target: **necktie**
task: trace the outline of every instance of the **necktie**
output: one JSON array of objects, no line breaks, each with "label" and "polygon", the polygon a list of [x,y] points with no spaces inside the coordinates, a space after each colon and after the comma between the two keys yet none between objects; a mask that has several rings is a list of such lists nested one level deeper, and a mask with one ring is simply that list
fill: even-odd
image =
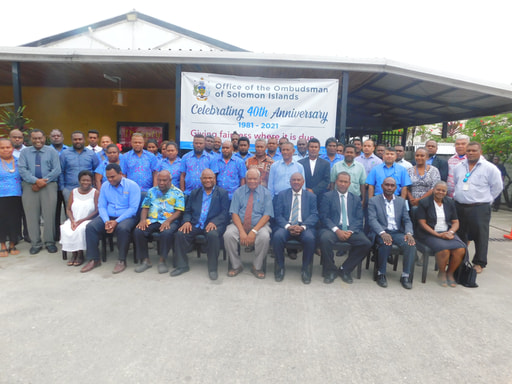
[{"label": "necktie", "polygon": [[40,151],[36,151],[35,160],[35,175],[34,175],[37,179],[41,179],[42,178],[41,161],[41,156]]},{"label": "necktie", "polygon": [[245,212],[243,224],[243,227],[246,233],[247,233],[251,230],[252,226],[252,215],[253,205],[254,195],[254,191],[251,190],[250,193]]},{"label": "necktie", "polygon": [[341,198],[341,202],[342,220],[342,230],[346,231],[348,229],[347,222],[347,215],[345,203],[345,197],[342,193]]},{"label": "necktie", "polygon": [[291,221],[291,225],[297,225],[298,223],[299,206],[299,202],[298,200],[299,196],[296,192],[294,195],[294,199],[292,204]]}]

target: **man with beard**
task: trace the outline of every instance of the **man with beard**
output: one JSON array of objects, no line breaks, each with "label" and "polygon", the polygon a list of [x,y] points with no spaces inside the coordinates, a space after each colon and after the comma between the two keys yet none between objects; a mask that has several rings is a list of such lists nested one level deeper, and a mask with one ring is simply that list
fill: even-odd
[{"label": "man with beard", "polygon": [[59,154],[59,156],[62,152],[62,151],[69,148],[67,145],[63,144],[63,140],[64,140],[63,136],[63,132],[59,129],[53,129],[50,133],[50,139],[51,145]]},{"label": "man with beard", "polygon": [[72,147],[62,152],[60,156],[61,174],[59,178],[59,187],[62,191],[66,205],[66,207],[71,191],[79,186],[78,179],[79,172],[83,170],[88,170],[94,173],[100,162],[95,152],[84,147],[85,145],[85,139],[84,134],[80,131],[76,131],[71,134]]},{"label": "man with beard", "polygon": [[363,165],[355,160],[356,155],[355,146],[352,144],[347,144],[344,149],[344,160],[335,164],[332,169],[330,174],[331,184],[331,189],[334,189],[334,184],[339,173],[344,171],[350,175],[351,185],[350,183],[349,191],[360,198],[363,208],[365,206],[366,192],[365,181],[366,183],[366,173]]},{"label": "man with beard", "polygon": [[246,137],[240,137],[239,141],[238,142],[238,151],[233,155],[241,159],[245,163],[246,160],[253,156],[254,155],[249,152],[250,144],[250,140]]},{"label": "man with beard", "polygon": [[20,129],[12,129],[9,134],[9,138],[14,148],[13,155],[16,159],[19,159],[20,153],[25,147],[24,142],[24,136]]},{"label": "man with beard", "polygon": [[201,134],[196,134],[193,139],[193,151],[189,152],[183,156],[181,163],[180,188],[187,197],[195,189],[201,187],[200,177],[204,169],[211,169],[214,173],[218,173],[216,162],[216,159],[208,155],[204,149],[205,147],[205,137]]},{"label": "man with beard", "polygon": [[107,181],[106,174],[106,166],[109,164],[119,164],[123,168],[121,164],[123,161],[123,157],[120,156],[119,149],[116,144],[111,144],[107,146],[106,151],[107,160],[100,163],[100,165],[96,168],[95,173],[95,182],[98,190],[103,183]]},{"label": "man with beard", "polygon": [[265,139],[257,139],[255,143],[255,155],[252,157],[246,160],[246,165],[247,169],[256,168],[260,173],[260,184],[265,187],[269,186],[268,185],[268,179],[271,166],[274,162],[270,156],[268,156],[266,152],[267,146]]},{"label": "man with beard", "polygon": [[429,140],[425,143],[425,147],[429,155],[429,159],[426,162],[426,164],[431,165],[439,170],[441,180],[446,182],[448,177],[448,165],[447,161],[441,158],[437,155],[438,145],[435,140]]},{"label": "man with beard", "polygon": [[[228,192],[229,200],[231,200],[234,192],[242,185],[245,183],[245,177],[247,169],[244,162],[240,158],[233,154],[232,142],[226,140],[222,145],[222,156],[215,159],[215,163],[218,169],[217,180],[217,185]],[[241,147],[239,144],[239,150]]]},{"label": "man with beard", "polygon": [[282,159],[282,157],[280,151],[278,151],[278,140],[275,138],[269,138],[267,141],[267,154],[274,162]]}]

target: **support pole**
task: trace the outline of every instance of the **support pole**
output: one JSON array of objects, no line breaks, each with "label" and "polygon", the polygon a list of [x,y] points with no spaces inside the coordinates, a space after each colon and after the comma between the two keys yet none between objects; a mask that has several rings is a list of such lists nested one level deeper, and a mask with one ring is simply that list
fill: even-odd
[{"label": "support pole", "polygon": [[181,150],[180,139],[181,135],[180,132],[181,126],[180,128],[181,116],[181,79],[182,69],[181,64],[176,65],[175,92],[175,140]]},{"label": "support pole", "polygon": [[22,100],[21,77],[20,68],[20,63],[18,62],[13,62],[12,65],[12,76],[13,90],[14,104],[14,108],[15,112],[17,112],[19,108],[23,105]]},{"label": "support pole", "polygon": [[338,130],[336,137],[337,137],[339,141],[345,144],[346,142],[346,134],[347,112],[348,96],[349,76],[349,72],[342,72],[342,82],[341,99],[340,118]]}]

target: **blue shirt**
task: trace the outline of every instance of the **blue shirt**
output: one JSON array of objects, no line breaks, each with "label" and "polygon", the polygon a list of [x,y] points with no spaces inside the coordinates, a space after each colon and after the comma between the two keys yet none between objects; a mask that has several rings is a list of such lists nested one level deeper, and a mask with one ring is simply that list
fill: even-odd
[{"label": "blue shirt", "polygon": [[202,204],[201,213],[197,224],[196,225],[197,228],[204,229],[209,210],[211,203],[213,195],[213,191],[215,190],[215,186],[210,193],[211,194],[207,194],[205,190],[203,188]]},{"label": "blue shirt", "polygon": [[[270,168],[268,183],[268,188],[273,196],[278,194],[280,192],[291,187],[290,182],[290,178],[294,173],[299,172],[304,178],[305,176],[303,165],[293,160],[288,164],[287,164],[282,160],[275,161]],[[302,188],[305,189],[305,182]]]},{"label": "blue shirt", "polygon": [[369,175],[370,171],[376,166],[382,163],[382,160],[374,154],[373,153],[367,158],[366,158],[364,153],[363,154],[362,152],[360,156],[355,158],[355,161],[357,161],[363,165],[365,169],[366,174]]},{"label": "blue shirt", "polygon": [[140,157],[132,150],[123,155],[124,159],[124,163],[122,169],[123,174],[129,179],[135,181],[140,187],[142,192],[146,192],[153,187],[153,172],[157,172],[159,169],[159,162],[155,155],[146,150],[143,149]]},{"label": "blue shirt", "polygon": [[112,186],[109,182],[103,184],[100,191],[98,206],[99,215],[104,222],[110,221],[110,217],[116,217],[116,221],[119,223],[124,220],[135,216],[138,210],[141,198],[141,192],[138,184],[133,181],[123,177],[120,183],[117,187]]},{"label": "blue shirt", "polygon": [[[107,159],[106,161],[101,161],[99,165],[95,170],[94,172],[102,175],[102,184],[106,182],[107,181],[106,174],[106,167],[109,163]],[[119,157],[119,164],[122,170],[124,161],[122,157]],[[100,186],[97,186],[97,188],[100,188]]]},{"label": "blue shirt", "polygon": [[218,173],[218,169],[216,164],[216,160],[205,151],[201,155],[198,159],[193,150],[183,156],[181,164],[181,172],[185,174],[185,189],[184,191],[185,195],[190,195],[191,191],[202,186],[200,179],[201,174],[204,169],[211,169],[214,173]]},{"label": "blue shirt", "polygon": [[[39,151],[41,154],[41,166],[42,178],[48,179],[48,182],[57,182],[61,173],[61,167],[58,152],[53,148],[49,146],[43,146]],[[38,180],[35,176],[35,159],[37,150],[33,147],[26,147],[20,154],[18,163],[20,175],[23,181],[33,184]]]},{"label": "blue shirt", "polygon": [[328,161],[330,164],[331,169],[333,168],[334,164],[335,164],[343,160],[344,160],[344,156],[337,154],[335,154],[335,156],[333,160],[331,161],[327,154],[323,154],[318,157]]},{"label": "blue shirt", "polygon": [[78,187],[79,185],[78,175],[81,170],[88,170],[94,173],[100,162],[95,152],[85,148],[79,153],[72,147],[70,147],[61,153],[60,157],[60,161],[62,172],[59,178],[59,189],[72,189]]},{"label": "blue shirt", "polygon": [[366,180],[366,184],[375,186],[374,196],[378,195],[383,193],[382,186],[384,179],[388,177],[392,177],[395,179],[397,187],[395,191],[395,195],[400,195],[401,190],[403,187],[410,186],[412,183],[405,167],[395,163],[390,167],[388,168],[385,163],[381,163],[373,168],[368,175]]},{"label": "blue shirt", "polygon": [[282,156],[279,150],[277,150],[275,154],[273,155],[275,156],[271,156],[267,151],[267,155],[275,162],[282,159]]},{"label": "blue shirt", "polygon": [[246,156],[244,157],[241,156],[239,152],[237,152],[232,155],[240,159],[245,163],[246,160],[254,156],[252,153],[248,152]]},{"label": "blue shirt", "polygon": [[[254,227],[265,214],[271,217],[274,215],[272,200],[272,195],[268,189],[258,184],[258,187],[254,190],[253,199],[253,206],[251,224]],[[234,192],[229,212],[232,214],[237,214],[243,222],[248,201],[251,191],[247,185],[243,185]]]},{"label": "blue shirt", "polygon": [[172,164],[170,162],[168,158],[163,159],[160,163],[160,166],[159,171],[166,170],[170,172],[172,180],[172,183],[175,187],[180,188],[180,187],[181,164],[182,160],[178,155]]},{"label": "blue shirt", "polygon": [[[2,161],[2,165],[0,168],[0,197],[20,196],[22,195],[21,178],[18,167],[18,159],[14,158],[14,162],[11,168],[11,164],[6,163]],[[15,172],[11,172],[12,169]]]},{"label": "blue shirt", "polygon": [[59,154],[59,155],[65,150],[69,148],[70,147],[64,144],[62,146],[60,150],[57,150],[53,144],[51,144],[51,148],[52,146]]},{"label": "blue shirt", "polygon": [[245,163],[240,157],[235,157],[234,155],[228,160],[227,164],[223,157],[217,158],[216,165],[218,170],[217,181],[217,185],[224,189],[228,192],[228,196],[231,201],[234,191],[240,187],[242,179],[245,177],[247,170]]},{"label": "blue shirt", "polygon": [[148,224],[158,222],[162,224],[172,215],[174,211],[185,211],[185,204],[183,192],[174,186],[172,186],[164,195],[158,187],[152,187],[148,192],[142,204],[142,208],[148,208],[148,214],[147,218]]}]

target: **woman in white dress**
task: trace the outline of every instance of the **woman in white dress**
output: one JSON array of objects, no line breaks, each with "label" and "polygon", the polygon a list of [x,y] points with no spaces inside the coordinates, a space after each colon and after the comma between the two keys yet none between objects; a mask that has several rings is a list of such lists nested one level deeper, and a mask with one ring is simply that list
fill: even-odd
[{"label": "woman in white dress", "polygon": [[93,173],[87,170],[82,170],[78,176],[80,186],[74,189],[70,195],[66,211],[68,218],[61,226],[61,243],[63,252],[72,252],[72,257],[67,264],[69,266],[78,266],[84,263],[84,251],[86,247],[85,229],[90,220],[98,214],[98,205],[99,191],[93,188]]}]

